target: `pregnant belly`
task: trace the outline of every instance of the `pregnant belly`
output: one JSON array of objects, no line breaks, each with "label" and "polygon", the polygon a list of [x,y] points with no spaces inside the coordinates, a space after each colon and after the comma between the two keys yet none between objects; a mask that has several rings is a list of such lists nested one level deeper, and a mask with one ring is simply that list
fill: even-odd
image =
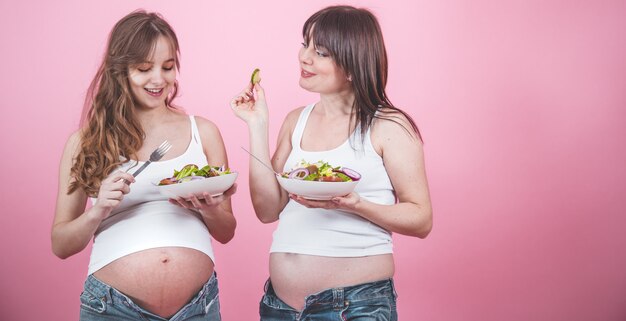
[{"label": "pregnant belly", "polygon": [[197,294],[213,273],[213,262],[206,254],[193,249],[177,247],[168,247],[145,250],[120,258],[94,273],[95,277],[115,288],[129,297],[137,304],[143,308],[153,313],[166,318],[173,316],[177,311],[185,305]]},{"label": "pregnant belly", "polygon": [[392,278],[395,270],[392,254],[388,254],[360,257],[328,257],[288,253],[271,253],[270,258],[270,276],[273,288],[280,299],[297,310],[302,310],[306,296],[331,288],[343,287]]}]

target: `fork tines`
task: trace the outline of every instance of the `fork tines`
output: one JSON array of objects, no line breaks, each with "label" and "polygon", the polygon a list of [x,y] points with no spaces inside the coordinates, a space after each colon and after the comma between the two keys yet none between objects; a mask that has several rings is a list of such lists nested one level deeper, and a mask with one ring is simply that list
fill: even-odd
[{"label": "fork tines", "polygon": [[151,157],[150,157],[152,161],[156,161],[163,157],[171,148],[172,146],[166,139],[151,155]]}]

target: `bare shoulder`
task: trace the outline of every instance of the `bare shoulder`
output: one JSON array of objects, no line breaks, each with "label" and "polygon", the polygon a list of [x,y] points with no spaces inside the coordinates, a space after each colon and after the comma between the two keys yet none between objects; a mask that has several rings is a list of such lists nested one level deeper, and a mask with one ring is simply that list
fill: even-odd
[{"label": "bare shoulder", "polygon": [[214,122],[205,118],[198,116],[194,116],[202,142],[203,150],[209,164],[216,166],[225,165],[228,163],[226,153],[225,145],[218,127]]},{"label": "bare shoulder", "polygon": [[280,128],[280,131],[277,140],[277,145],[276,149],[272,158],[272,163],[274,168],[278,168],[282,169],[292,149],[291,138],[295,129],[298,120],[300,115],[305,107],[299,107],[289,112],[286,116]]},{"label": "bare shoulder", "polygon": [[79,129],[71,134],[70,135],[67,140],[65,145],[64,154],[68,154],[68,156],[73,156],[77,154],[81,144],[83,133],[82,135],[83,130]]},{"label": "bare shoulder", "polygon": [[422,141],[407,116],[400,111],[388,108],[381,109],[372,125],[372,134],[373,138],[379,138],[385,140],[393,137],[398,138],[402,137],[411,140]]},{"label": "bare shoulder", "polygon": [[[59,190],[67,190],[69,185],[73,180],[71,173],[71,169],[74,164],[76,159],[80,152],[82,141],[83,134],[83,130],[79,129],[71,134],[68,138],[65,145],[61,158],[59,165],[59,175],[60,179],[59,182],[60,186],[61,186]],[[60,195],[64,193],[60,193]]]},{"label": "bare shoulder", "polygon": [[199,131],[202,136],[207,135],[219,135],[219,129],[216,124],[212,121],[200,116],[194,116]]},{"label": "bare shoulder", "polygon": [[280,128],[279,136],[278,138],[279,142],[284,140],[289,142],[289,137],[291,137],[296,125],[300,115],[305,107],[304,106],[295,109],[289,112],[286,116]]},{"label": "bare shoulder", "polygon": [[298,120],[300,116],[305,107],[306,106],[302,106],[291,111],[286,115],[283,125],[286,125],[292,128],[294,127]]},{"label": "bare shoulder", "polygon": [[83,130],[81,129],[74,131],[69,137],[67,141],[67,145],[75,145],[80,144],[80,143],[82,140],[82,134]]}]

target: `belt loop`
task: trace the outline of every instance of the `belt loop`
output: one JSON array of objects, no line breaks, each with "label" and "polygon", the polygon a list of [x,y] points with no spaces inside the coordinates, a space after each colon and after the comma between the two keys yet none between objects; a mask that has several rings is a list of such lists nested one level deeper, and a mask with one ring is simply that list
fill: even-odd
[{"label": "belt loop", "polygon": [[389,279],[392,291],[392,292],[394,299],[397,299],[398,295],[396,291],[396,288],[395,287],[393,278],[391,278]]},{"label": "belt loop", "polygon": [[344,288],[336,288],[334,289],[333,290],[333,308],[337,309],[341,309],[343,308],[345,304],[344,299]]},{"label": "belt loop", "polygon": [[92,286],[96,287],[100,290],[103,290],[105,296],[101,299],[104,299],[106,304],[113,304],[113,302],[112,287],[106,283],[98,279],[95,276],[91,275],[87,278],[91,278],[90,282]]},{"label": "belt loop", "polygon": [[264,286],[264,293],[268,293],[268,290],[270,286],[270,278],[268,278],[265,283]]},{"label": "belt loop", "polygon": [[111,286],[107,286],[106,288],[105,295],[107,302],[107,304],[114,304],[113,299],[112,291],[112,287]]}]

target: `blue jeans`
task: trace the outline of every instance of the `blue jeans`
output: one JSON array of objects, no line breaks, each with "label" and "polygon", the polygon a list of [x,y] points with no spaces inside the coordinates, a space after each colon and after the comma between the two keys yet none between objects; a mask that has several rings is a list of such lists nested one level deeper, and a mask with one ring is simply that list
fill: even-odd
[{"label": "blue jeans", "polygon": [[[137,305],[129,298],[121,292],[97,279],[93,275],[89,275],[85,282],[84,289],[80,298],[81,303],[80,316],[80,321],[123,320],[160,321],[168,320],[143,309]],[[169,320],[174,321],[201,321],[221,321],[218,288],[218,284],[215,272],[198,293],[188,304],[183,307],[173,316]]]},{"label": "blue jeans", "polygon": [[295,310],[277,297],[269,279],[265,285],[265,294],[260,303],[260,321],[294,320],[319,321],[371,320],[390,321],[397,321],[396,300],[397,296],[392,279],[390,279],[341,288],[332,288],[305,297],[305,304],[302,311]]}]

